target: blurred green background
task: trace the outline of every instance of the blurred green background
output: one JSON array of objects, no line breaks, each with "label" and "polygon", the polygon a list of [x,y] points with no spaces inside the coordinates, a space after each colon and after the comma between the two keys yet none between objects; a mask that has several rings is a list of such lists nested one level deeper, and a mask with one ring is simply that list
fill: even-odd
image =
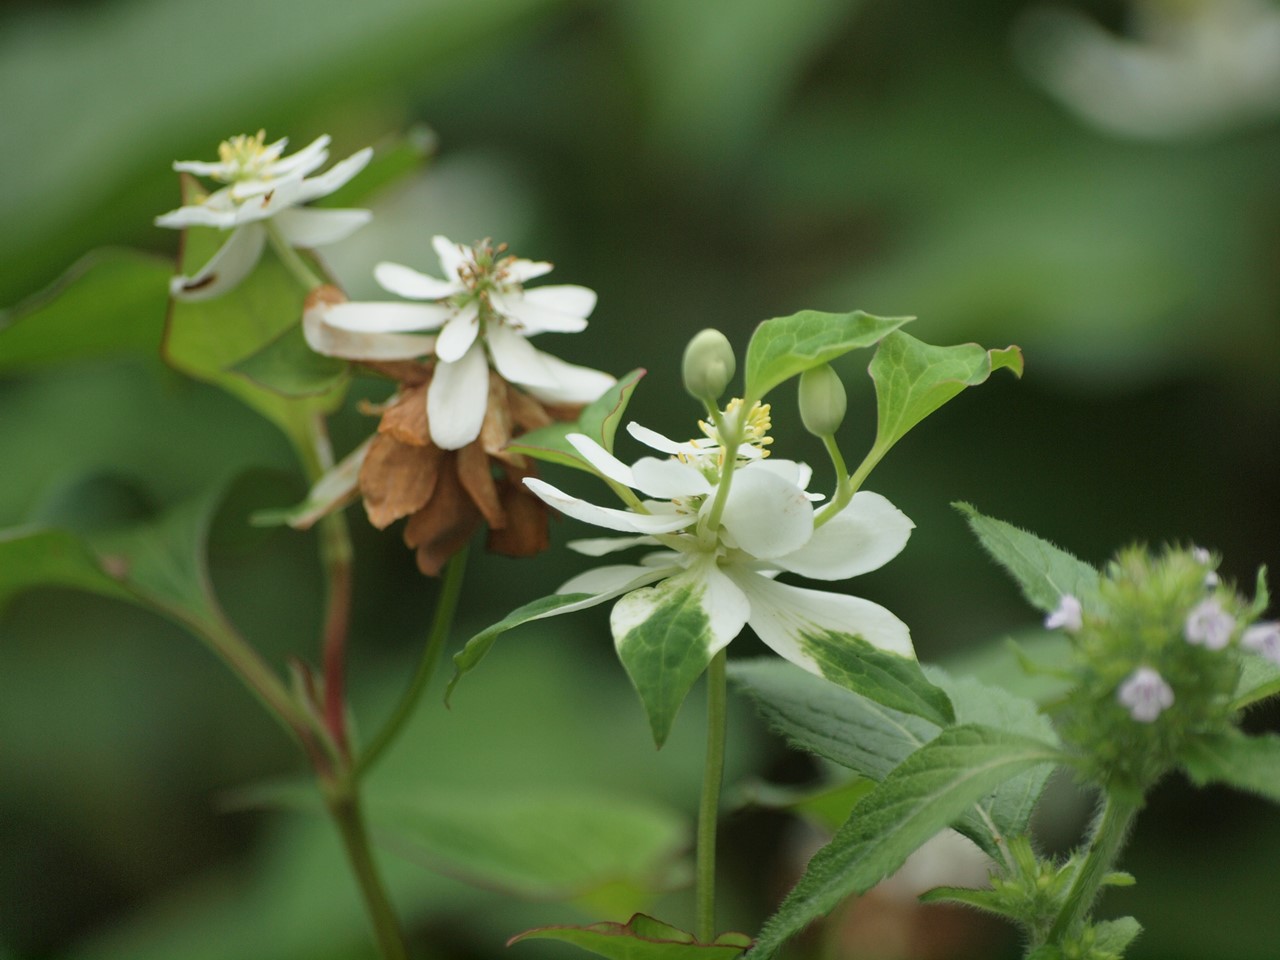
[{"label": "blurred green background", "polygon": [[[587,284],[601,296],[588,333],[540,343],[555,354],[616,372],[648,367],[630,413],[670,435],[689,434],[696,410],[679,389],[678,352],[699,327],[717,325],[741,347],[758,320],[806,308],[919,316],[910,332],[932,343],[1021,344],[1028,372],[972,390],[910,435],[870,480],[919,525],[903,557],[853,585],[909,622],[922,659],[946,661],[1034,622],[1031,612],[970,540],[948,502],[963,499],[1099,562],[1124,542],[1190,541],[1223,551],[1223,573],[1248,585],[1258,564],[1280,565],[1280,272],[1280,124],[1261,116],[1182,140],[1131,140],[1096,130],[1041,91],[1013,54],[1025,0],[788,0],[223,0],[215,5],[177,0],[28,1],[0,6],[0,304],[22,304],[96,246],[133,246],[171,255],[178,239],[150,221],[179,202],[171,160],[212,157],[221,138],[261,127],[298,147],[329,131],[338,157],[416,129],[438,152],[423,174],[377,194],[375,223],[325,257],[355,298],[375,296],[369,267],[384,258],[435,271],[429,237],[507,240],[519,255],[556,262],[555,282]],[[18,599],[0,622],[0,958],[336,960],[370,955],[354,891],[325,822],[226,807],[228,789],[302,769],[289,744],[204,649],[170,625],[121,603],[42,589]],[[689,815],[700,775],[699,704],[687,704],[671,744],[656,755],[598,614],[528,627],[506,639],[446,712],[432,696],[378,779],[406,790],[488,788],[499,792],[582,785]],[[0,364],[0,525],[13,526],[72,506],[92,510],[85,476],[125,477],[143,501],[170,504],[248,466],[294,472],[283,436],[232,399],[163,368],[155,346],[163,316],[147,301],[134,350],[93,351],[69,364]],[[1147,927],[1134,958],[1274,958],[1280,816],[1248,798],[1169,783],[1155,794],[1124,863],[1140,884],[1108,895],[1103,911],[1135,914]],[[352,669],[357,714],[370,730],[390,708],[414,661],[437,585],[418,576],[396,535],[376,535],[355,510],[358,592]],[[285,532],[244,543],[238,514],[218,525],[212,575],[233,618],[279,665],[290,652],[313,658],[321,585],[310,536]],[[538,923],[602,919],[591,907],[520,902],[384,856],[423,957],[494,957],[508,935]],[[792,825],[779,815],[741,813],[726,828],[724,925],[751,931],[786,887]],[[561,523],[551,552],[534,564],[474,554],[455,643],[501,612],[551,590],[584,563],[559,547],[576,525]],[[733,726],[730,782],[810,775],[741,708]],[[841,442],[856,461],[875,427],[864,354],[841,361],[852,404]],[[775,398],[777,449],[822,465],[821,449],[801,433],[791,396]],[[1046,812],[1046,836],[1066,845],[1088,810],[1064,792]],[[340,454],[367,435],[371,422],[350,407],[332,425]],[[1124,4],[1093,0],[1081,8],[1115,27],[1130,13]],[[658,904],[678,922],[688,897],[674,893]],[[1280,724],[1274,707],[1250,718],[1256,729]],[[528,957],[562,955],[522,943]],[[744,636],[735,655],[762,650]]]}]

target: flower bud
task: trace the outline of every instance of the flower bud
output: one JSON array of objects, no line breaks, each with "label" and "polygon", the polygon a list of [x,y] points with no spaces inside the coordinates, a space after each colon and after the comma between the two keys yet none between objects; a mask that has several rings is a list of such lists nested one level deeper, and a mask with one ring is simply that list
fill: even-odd
[{"label": "flower bud", "polygon": [[699,332],[689,341],[683,356],[683,379],[686,390],[695,398],[714,404],[724,392],[735,374],[736,364],[733,350],[727,338],[717,330],[708,328]]},{"label": "flower bud", "polygon": [[839,377],[829,364],[825,364],[805,371],[801,376],[799,384],[799,408],[804,427],[817,437],[828,437],[833,435],[842,423],[847,407],[846,392]]}]

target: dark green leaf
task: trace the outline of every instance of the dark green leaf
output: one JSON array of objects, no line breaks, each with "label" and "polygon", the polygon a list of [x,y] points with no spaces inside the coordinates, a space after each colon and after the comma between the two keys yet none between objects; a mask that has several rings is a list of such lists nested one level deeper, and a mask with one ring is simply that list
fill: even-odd
[{"label": "dark green leaf", "polygon": [[761,932],[756,948],[759,957],[768,958],[790,937],[852,893],[863,893],[902,865],[908,855],[945,826],[959,819],[968,808],[1012,777],[1035,766],[1056,763],[1062,755],[1051,744],[979,726],[958,726],[943,731],[938,737],[911,755],[855,807],[849,819],[831,842],[814,856],[800,881]]},{"label": "dark green leaf", "polygon": [[105,248],[88,253],[62,275],[53,285],[0,315],[0,372],[19,372],[89,356],[118,351],[157,351],[162,336],[172,264],[162,258],[134,251]]},{"label": "dark green leaf", "polygon": [[514,442],[508,445],[508,449],[536,459],[571,467],[595,474],[595,470],[565,438],[572,433],[583,433],[612,453],[616,431],[639,381],[646,374],[644,369],[636,369],[623,377],[599,398],[584,408],[575,423],[556,423],[522,435]]},{"label": "dark green leaf", "polygon": [[1198,785],[1217,782],[1256,794],[1280,804],[1280,735],[1268,734],[1250,737],[1236,729],[1226,733],[1198,738],[1188,745],[1181,757],[1189,777]]},{"label": "dark green leaf", "polygon": [[1063,595],[1073,595],[1086,606],[1098,603],[1099,575],[1095,569],[1045,540],[1002,521],[982,515],[970,504],[956,503],[955,507],[964,515],[974,533],[991,556],[1013,576],[1030,604],[1048,613],[1057,607]]},{"label": "dark green leaf", "polygon": [[314,352],[307,344],[300,325],[293,325],[266,343],[261,349],[235,364],[231,369],[256,385],[288,398],[295,398],[323,396],[344,387],[349,379],[349,366],[345,361]]},{"label": "dark green leaf", "polygon": [[753,401],[762,399],[776,386],[808,369],[827,363],[852,350],[874,344],[912,318],[878,318],[859,311],[843,314],[802,311],[791,316],[766,320],[757,327],[747,348],[745,371],[745,396]]},{"label": "dark green leaf", "polygon": [[690,934],[650,917],[637,914],[625,925],[612,922],[599,923],[584,927],[546,927],[528,931],[511,939],[509,945],[525,940],[548,939],[568,943],[611,960],[731,960],[751,946],[751,938],[741,933],[722,933],[710,944],[701,944]]}]

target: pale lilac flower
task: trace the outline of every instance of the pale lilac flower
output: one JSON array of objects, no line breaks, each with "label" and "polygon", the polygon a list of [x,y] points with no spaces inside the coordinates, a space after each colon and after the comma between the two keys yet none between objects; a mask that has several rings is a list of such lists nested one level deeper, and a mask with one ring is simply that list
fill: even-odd
[{"label": "pale lilac flower", "polygon": [[[1207,567],[1211,565],[1213,561],[1212,554],[1205,548],[1198,546],[1193,546],[1191,549],[1192,558],[1201,565]],[[1206,572],[1203,583],[1206,588],[1211,589],[1217,587],[1220,583],[1220,579],[1216,571],[1211,569]]]},{"label": "pale lilac flower", "polygon": [[1223,610],[1219,600],[1211,597],[1199,603],[1188,613],[1185,623],[1184,634],[1187,641],[1195,645],[1201,645],[1210,650],[1221,650],[1228,644],[1235,626],[1235,618]]},{"label": "pale lilac flower", "polygon": [[1069,632],[1075,632],[1081,629],[1083,621],[1081,603],[1075,596],[1068,594],[1063,594],[1057,607],[1047,615],[1044,621],[1044,626],[1048,629],[1063,629]]},{"label": "pale lilac flower", "polygon": [[1280,622],[1271,621],[1253,625],[1246,629],[1242,637],[1242,646],[1280,666]]},{"label": "pale lilac flower", "polygon": [[1127,709],[1134,720],[1144,723],[1151,723],[1165,710],[1172,706],[1174,699],[1173,691],[1156,670],[1147,666],[1140,666],[1120,686],[1117,691],[1117,701]]},{"label": "pale lilac flower", "polygon": [[211,227],[231,233],[209,262],[191,276],[172,277],[170,293],[176,299],[195,301],[217,297],[239,284],[256,266],[268,237],[267,220],[271,220],[281,239],[290,246],[312,248],[342,240],[371,219],[370,211],[354,209],[303,209],[301,205],[334,192],[362,170],[373,154],[370,148],[362,149],[315,178],[307,176],[327,162],[329,137],[324,135],[290,157],[281,157],[287,138],[266,145],[263,130],[254,137],[240,135],[220,144],[218,162],[176,161],[174,170],[211,178],[226,185],[199,201],[156,217],[155,225],[168,228]]},{"label": "pale lilac flower", "polygon": [[[552,264],[503,256],[504,246],[494,249],[486,242],[469,248],[438,235],[432,240],[446,278],[442,280],[395,263],[379,263],[374,276],[387,291],[418,301],[319,303],[304,316],[304,332],[312,350],[353,360],[409,359],[433,354],[437,360],[426,400],[431,439],[441,449],[460,449],[478,437],[487,405],[490,362],[499,375],[545,403],[575,405],[594,401],[616,381],[606,373],[565,362],[530,345],[527,338],[543,332],[577,332],[583,330],[596,303],[596,293],[577,285],[549,285],[526,290],[524,284],[551,271]],[[420,331],[440,331],[432,336]]]}]

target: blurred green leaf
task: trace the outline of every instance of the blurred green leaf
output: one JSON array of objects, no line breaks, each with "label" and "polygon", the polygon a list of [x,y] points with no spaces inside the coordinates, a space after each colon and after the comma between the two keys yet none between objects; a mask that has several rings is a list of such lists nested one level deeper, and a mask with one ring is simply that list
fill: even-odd
[{"label": "blurred green leaf", "polygon": [[1055,763],[1062,755],[1047,743],[979,726],[967,725],[950,728],[906,759],[878,787],[860,801],[833,840],[813,857],[803,877],[762,929],[754,949],[760,958],[772,957],[785,941],[813,920],[829,912],[847,895],[864,892],[901,866],[909,854],[944,827],[960,818],[970,806],[1010,778],[1035,766]]},{"label": "blurred green leaf", "polygon": [[157,351],[161,340],[172,265],[164,258],[129,250],[105,248],[86,254],[49,287],[0,315],[0,373],[24,372],[56,364],[117,351]]},{"label": "blurred green leaf", "polygon": [[1047,541],[1005,522],[981,515],[972,505],[957,502],[954,507],[961,512],[985,549],[1014,578],[1028,602],[1043,612],[1050,612],[1057,608],[1063,596],[1072,595],[1087,607],[1099,603],[1099,576],[1098,571]]},{"label": "blurred green leaf", "polygon": [[1201,737],[1190,743],[1180,758],[1193,782],[1201,786],[1212,782],[1219,783],[1259,795],[1276,803],[1280,803],[1280,736],[1273,733],[1249,737],[1236,729],[1226,733]]},{"label": "blurred green leaf", "polygon": [[877,431],[875,443],[867,459],[876,462],[917,424],[969,387],[983,383],[996,369],[1007,368],[1020,378],[1023,370],[1022,354],[1016,346],[987,350],[975,344],[941,347],[929,345],[901,331],[895,331],[882,339],[868,369],[875,384],[877,403]]},{"label": "blurred green leaf", "polygon": [[349,366],[345,361],[314,352],[308,345],[300,324],[286,329],[258,350],[230,368],[256,385],[288,398],[320,397],[345,388],[349,380]]},{"label": "blurred green leaf", "polygon": [[528,931],[510,939],[509,945],[525,940],[548,939],[568,943],[610,960],[731,960],[752,946],[750,937],[739,933],[722,933],[710,944],[700,943],[689,933],[645,915],[634,915],[626,925],[613,922],[603,922],[584,927],[545,927]]},{"label": "blurred green leaf", "polygon": [[1133,940],[1139,936],[1143,929],[1140,923],[1133,917],[1123,917],[1117,919],[1101,921],[1093,924],[1094,938],[1094,949],[1100,952],[1116,956],[1121,956]]},{"label": "blurred green leaf", "polygon": [[422,171],[435,154],[438,144],[435,132],[424,125],[416,125],[388,142],[376,144],[374,155],[360,174],[335,191],[317,199],[310,205],[323,208],[341,208],[360,207],[372,196],[384,189],[393,186]]},{"label": "blurred green leaf", "polygon": [[626,375],[600,397],[584,408],[576,422],[566,423],[558,422],[524,434],[508,445],[509,450],[541,460],[571,467],[595,474],[595,470],[566,439],[570,433],[582,433],[599,443],[607,450],[612,452],[617,428],[640,380],[647,371],[637,368]]},{"label": "blurred green leaf", "polygon": [[0,615],[14,596],[33,588],[45,586],[69,587],[120,599],[132,599],[132,595],[114,578],[104,570],[102,560],[77,536],[65,530],[12,529],[0,531]]},{"label": "blurred green leaf", "polygon": [[764,321],[756,328],[748,345],[745,366],[745,396],[753,400],[763,399],[775,386],[809,369],[827,363],[853,350],[874,344],[912,318],[878,318],[860,311],[844,314],[834,314],[808,310],[788,316]]},{"label": "blurred green leaf", "polygon": [[1235,693],[1233,704],[1234,709],[1241,709],[1280,693],[1280,664],[1276,664],[1261,656],[1244,656],[1241,674]]}]

